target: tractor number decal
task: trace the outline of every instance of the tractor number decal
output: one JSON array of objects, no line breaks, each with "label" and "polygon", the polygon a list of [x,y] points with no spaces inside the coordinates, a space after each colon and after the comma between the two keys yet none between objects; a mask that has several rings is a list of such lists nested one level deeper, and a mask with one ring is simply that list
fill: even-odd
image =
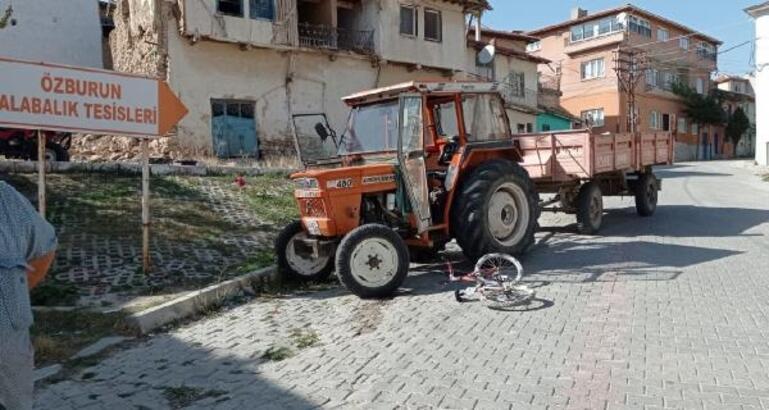
[{"label": "tractor number decal", "polygon": [[384,183],[395,182],[395,174],[388,174],[386,175],[382,175],[368,176],[363,178],[363,185],[379,184]]},{"label": "tractor number decal", "polygon": [[345,179],[331,180],[327,182],[327,188],[340,189],[345,189],[350,188],[353,186],[353,182],[352,178],[347,178]]}]

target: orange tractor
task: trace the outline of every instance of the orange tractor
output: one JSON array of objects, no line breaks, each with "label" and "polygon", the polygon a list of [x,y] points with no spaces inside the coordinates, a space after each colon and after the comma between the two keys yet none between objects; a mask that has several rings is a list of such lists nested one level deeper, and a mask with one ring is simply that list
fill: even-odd
[{"label": "orange tractor", "polygon": [[346,288],[361,297],[382,297],[393,293],[406,279],[410,261],[433,254],[454,238],[468,257],[473,260],[487,253],[520,254],[532,244],[540,211],[538,193],[529,175],[520,164],[522,156],[518,143],[513,139],[503,101],[494,83],[456,82],[412,82],[356,94],[343,99],[352,108],[346,129],[340,137],[332,130],[323,114],[294,115],[296,144],[306,170],[292,175],[301,219],[287,226],[275,241],[279,270],[283,275],[302,280],[325,279],[334,269]]}]

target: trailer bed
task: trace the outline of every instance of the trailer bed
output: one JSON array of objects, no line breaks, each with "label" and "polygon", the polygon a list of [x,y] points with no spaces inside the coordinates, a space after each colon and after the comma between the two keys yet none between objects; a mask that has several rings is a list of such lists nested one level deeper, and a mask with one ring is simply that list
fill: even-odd
[{"label": "trailer bed", "polygon": [[593,134],[588,130],[569,130],[556,132],[514,135],[523,155],[523,166],[537,183],[561,183],[593,179],[602,174],[639,171],[653,165],[668,165],[674,162],[674,146],[672,134],[667,132],[654,133],[620,134]]}]

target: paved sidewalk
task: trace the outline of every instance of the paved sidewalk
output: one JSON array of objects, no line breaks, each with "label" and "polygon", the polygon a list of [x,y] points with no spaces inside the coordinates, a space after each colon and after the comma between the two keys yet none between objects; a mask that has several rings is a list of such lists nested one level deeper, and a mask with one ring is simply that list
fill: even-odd
[{"label": "paved sidewalk", "polygon": [[[281,299],[259,300],[151,339],[83,371],[75,379],[39,389],[36,407],[53,409],[278,408],[494,408],[769,408],[769,203],[769,185],[736,161],[678,165],[657,173],[665,178],[659,211],[652,219],[637,218],[631,199],[610,199],[602,236],[587,237],[574,234],[573,217],[544,218],[538,246],[523,260],[531,286],[536,286],[540,300],[527,311],[494,312],[478,304],[456,304],[441,266],[416,268],[405,285],[412,289],[391,301],[361,301],[339,288]],[[282,361],[270,361],[262,356],[275,346],[287,346],[295,355]],[[302,349],[298,329],[304,334],[318,334],[318,343]]]}]

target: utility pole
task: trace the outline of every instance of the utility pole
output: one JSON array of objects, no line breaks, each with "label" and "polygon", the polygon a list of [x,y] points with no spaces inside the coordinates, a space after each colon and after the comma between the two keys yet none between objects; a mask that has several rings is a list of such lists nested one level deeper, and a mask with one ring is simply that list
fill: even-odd
[{"label": "utility pole", "polygon": [[614,66],[621,89],[627,96],[628,109],[627,124],[627,129],[634,134],[638,129],[637,100],[636,90],[638,83],[643,76],[648,64],[646,52],[639,50],[618,48],[614,53]]}]

